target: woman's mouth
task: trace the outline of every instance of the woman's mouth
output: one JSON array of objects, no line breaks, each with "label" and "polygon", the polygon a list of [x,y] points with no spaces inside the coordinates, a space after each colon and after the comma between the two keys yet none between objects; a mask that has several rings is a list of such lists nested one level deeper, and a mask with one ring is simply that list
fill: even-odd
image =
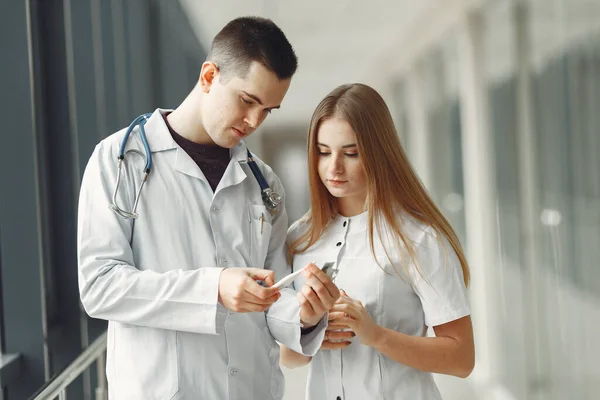
[{"label": "woman's mouth", "polygon": [[341,186],[348,182],[349,181],[343,180],[335,180],[329,179],[328,181],[330,185],[335,186]]}]

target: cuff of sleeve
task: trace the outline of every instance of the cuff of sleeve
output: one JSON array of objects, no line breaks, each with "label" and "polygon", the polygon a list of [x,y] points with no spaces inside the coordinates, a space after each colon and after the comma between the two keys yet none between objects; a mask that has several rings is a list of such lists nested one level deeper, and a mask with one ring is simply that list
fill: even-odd
[{"label": "cuff of sleeve", "polygon": [[314,356],[320,348],[324,339],[326,329],[328,325],[328,313],[326,313],[324,317],[321,319],[317,325],[311,328],[310,332],[302,333],[300,338],[301,354],[308,356]]},{"label": "cuff of sleeve", "polygon": [[204,285],[202,286],[207,290],[206,297],[210,306],[209,310],[205,316],[209,326],[212,325],[212,328],[208,330],[214,334],[220,334],[223,330],[227,314],[227,310],[218,302],[219,290],[219,283],[220,275],[224,268],[204,268],[204,273],[202,277]]},{"label": "cuff of sleeve", "polygon": [[318,326],[319,325],[314,325],[314,326],[307,328],[302,327],[301,330],[301,335],[306,335],[314,331]]},{"label": "cuff of sleeve", "polygon": [[219,335],[223,334],[224,329],[224,325],[228,316],[229,315],[233,313],[224,307],[219,303],[217,305],[217,310],[215,318],[215,333]]},{"label": "cuff of sleeve", "polygon": [[292,289],[286,288],[281,291],[282,297],[276,302],[271,307],[267,312],[267,323],[271,334],[277,342],[285,345],[295,352],[305,355],[310,356],[314,355],[320,348],[328,325],[328,314],[326,314],[312,331],[303,335],[301,333],[302,325],[300,319],[300,306],[296,297],[296,292]]},{"label": "cuff of sleeve", "polygon": [[471,314],[469,307],[465,307],[455,310],[449,310],[445,313],[440,315],[432,315],[426,316],[425,320],[426,326],[432,327],[442,325],[467,316]]}]

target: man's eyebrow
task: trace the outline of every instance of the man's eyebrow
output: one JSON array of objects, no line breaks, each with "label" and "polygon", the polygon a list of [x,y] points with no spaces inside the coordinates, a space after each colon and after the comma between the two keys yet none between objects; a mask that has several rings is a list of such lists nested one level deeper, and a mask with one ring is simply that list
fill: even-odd
[{"label": "man's eyebrow", "polygon": [[[346,144],[348,145],[343,145],[342,148],[348,148],[357,147],[357,145],[355,144]],[[323,146],[329,148],[329,146],[325,144],[318,142],[317,145],[319,146]]]},{"label": "man's eyebrow", "polygon": [[[261,105],[262,107],[263,103],[260,98],[256,96],[251,94],[244,91],[241,92],[245,94],[245,95],[249,97],[255,101],[260,105]],[[280,108],[279,104],[278,106],[272,107],[269,109],[278,109]]]}]

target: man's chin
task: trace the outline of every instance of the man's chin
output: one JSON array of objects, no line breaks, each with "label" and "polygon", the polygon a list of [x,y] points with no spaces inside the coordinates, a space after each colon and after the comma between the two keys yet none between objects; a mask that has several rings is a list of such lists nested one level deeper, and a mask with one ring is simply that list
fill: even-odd
[{"label": "man's chin", "polygon": [[242,139],[240,139],[236,137],[229,137],[225,138],[220,138],[223,139],[216,143],[219,146],[223,148],[227,148],[229,149],[233,148],[237,146],[241,140]]}]

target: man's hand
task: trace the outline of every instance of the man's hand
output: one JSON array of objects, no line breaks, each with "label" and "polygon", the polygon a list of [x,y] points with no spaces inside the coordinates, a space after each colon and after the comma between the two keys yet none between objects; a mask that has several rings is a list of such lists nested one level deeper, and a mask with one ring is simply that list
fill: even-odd
[{"label": "man's hand", "polygon": [[[270,270],[259,269],[255,268],[226,268],[221,273],[219,281],[219,292],[218,301],[226,308],[231,311],[240,313],[253,312],[263,312],[280,298],[279,289],[270,287],[274,284],[274,272]],[[255,281],[260,280],[265,282],[268,287],[263,287]]]},{"label": "man's hand", "polygon": [[296,294],[301,307],[300,312],[300,317],[304,327],[310,327],[315,326],[341,295],[336,285],[332,282],[328,276],[315,265],[311,263],[305,269],[303,273],[306,278],[306,281],[302,289]]}]

